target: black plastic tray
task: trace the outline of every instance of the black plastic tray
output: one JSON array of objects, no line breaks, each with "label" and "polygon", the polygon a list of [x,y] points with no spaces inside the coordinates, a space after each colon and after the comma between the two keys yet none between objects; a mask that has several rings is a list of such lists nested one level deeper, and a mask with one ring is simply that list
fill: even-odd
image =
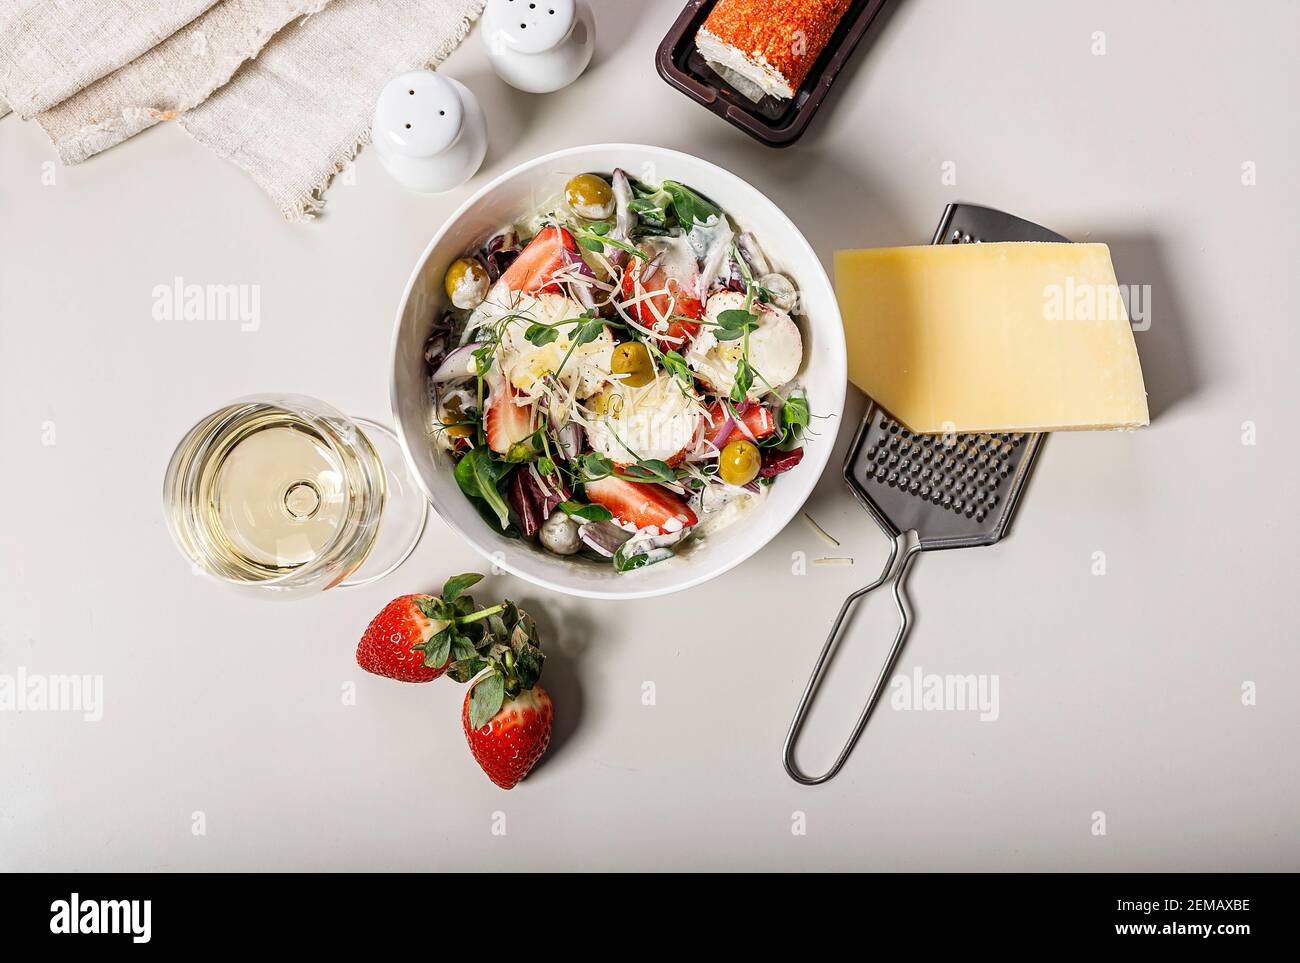
[{"label": "black plastic tray", "polygon": [[718,0],[690,0],[659,46],[656,63],[659,74],[670,84],[762,143],[775,147],[788,146],[802,135],[827,94],[832,83],[887,0],[854,0],[793,98],[786,100],[767,96],[757,104],[738,93],[707,65],[695,47],[695,35]]}]

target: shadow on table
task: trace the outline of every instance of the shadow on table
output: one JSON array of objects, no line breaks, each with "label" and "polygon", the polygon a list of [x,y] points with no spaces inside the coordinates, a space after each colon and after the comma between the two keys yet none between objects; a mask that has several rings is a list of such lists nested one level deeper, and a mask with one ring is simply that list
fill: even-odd
[{"label": "shadow on table", "polygon": [[579,662],[594,629],[590,619],[579,609],[562,612],[563,628],[554,621],[552,607],[537,597],[522,598],[519,604],[536,622],[546,656],[541,683],[551,697],[555,714],[550,747],[535,768],[541,768],[562,751],[579,727],[583,712],[582,690],[579,678]]},{"label": "shadow on table", "polygon": [[455,78],[463,83],[475,93],[489,122],[487,151],[480,171],[487,171],[499,160],[509,156],[513,147],[525,138],[534,118],[538,112],[538,98],[542,96],[518,90],[499,78],[489,67],[464,73],[454,73]]},{"label": "shadow on table", "polygon": [[1142,323],[1136,323],[1135,334],[1152,421],[1171,410],[1178,403],[1189,398],[1201,388],[1201,374],[1176,288],[1171,282],[1160,239],[1151,235],[1110,234],[1096,229],[1091,236],[1108,243],[1119,283],[1136,287],[1136,293],[1130,288],[1130,315],[1135,321],[1139,312],[1145,312],[1149,322],[1147,330],[1140,330]]}]

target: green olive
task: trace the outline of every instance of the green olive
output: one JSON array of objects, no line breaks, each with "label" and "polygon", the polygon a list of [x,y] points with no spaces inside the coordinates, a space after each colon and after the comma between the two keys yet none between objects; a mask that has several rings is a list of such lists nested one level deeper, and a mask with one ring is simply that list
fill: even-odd
[{"label": "green olive", "polygon": [[631,387],[642,387],[651,383],[654,379],[654,366],[647,349],[641,342],[629,341],[618,344],[613,350],[610,365],[612,374],[627,375],[619,381]]},{"label": "green olive", "polygon": [[445,291],[455,308],[472,309],[482,302],[488,293],[489,285],[489,276],[483,265],[477,259],[461,258],[452,263],[446,273],[444,280]]},{"label": "green olive", "polygon": [[738,440],[725,444],[720,454],[718,466],[719,476],[727,483],[736,486],[742,486],[752,481],[758,474],[761,464],[761,457],[757,446],[746,440]]},{"label": "green olive", "polygon": [[614,213],[614,201],[612,189],[609,183],[600,176],[593,174],[581,174],[572,178],[567,184],[565,190],[565,200],[571,211],[584,219],[593,220],[604,220]]}]

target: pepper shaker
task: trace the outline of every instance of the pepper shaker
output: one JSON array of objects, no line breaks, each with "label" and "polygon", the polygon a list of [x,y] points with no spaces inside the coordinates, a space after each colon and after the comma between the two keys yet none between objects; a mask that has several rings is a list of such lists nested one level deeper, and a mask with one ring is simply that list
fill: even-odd
[{"label": "pepper shaker", "polygon": [[481,33],[492,68],[508,84],[529,93],[546,93],[558,90],[572,83],[584,71],[591,60],[595,44],[594,16],[586,0],[488,0],[483,16]]},{"label": "pepper shaker", "polygon": [[372,125],[372,139],[384,167],[399,184],[413,191],[428,193],[448,191],[467,181],[479,168],[486,153],[487,137],[484,114],[474,94],[460,82],[427,70],[416,70],[399,75],[387,84],[378,98]]}]

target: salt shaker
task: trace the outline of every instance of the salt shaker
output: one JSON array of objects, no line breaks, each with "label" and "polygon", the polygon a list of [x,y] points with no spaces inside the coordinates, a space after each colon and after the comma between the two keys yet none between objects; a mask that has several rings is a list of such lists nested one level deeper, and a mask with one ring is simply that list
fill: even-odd
[{"label": "salt shaker", "polygon": [[594,16],[586,0],[488,0],[483,16],[481,32],[492,68],[507,83],[525,92],[546,93],[558,90],[572,83],[584,71],[591,60],[595,44]]},{"label": "salt shaker", "polygon": [[478,170],[486,153],[487,137],[484,114],[474,94],[460,82],[427,70],[415,70],[397,76],[386,85],[378,99],[372,125],[372,139],[384,167],[399,184],[413,191],[428,193],[448,191],[465,182]]}]

